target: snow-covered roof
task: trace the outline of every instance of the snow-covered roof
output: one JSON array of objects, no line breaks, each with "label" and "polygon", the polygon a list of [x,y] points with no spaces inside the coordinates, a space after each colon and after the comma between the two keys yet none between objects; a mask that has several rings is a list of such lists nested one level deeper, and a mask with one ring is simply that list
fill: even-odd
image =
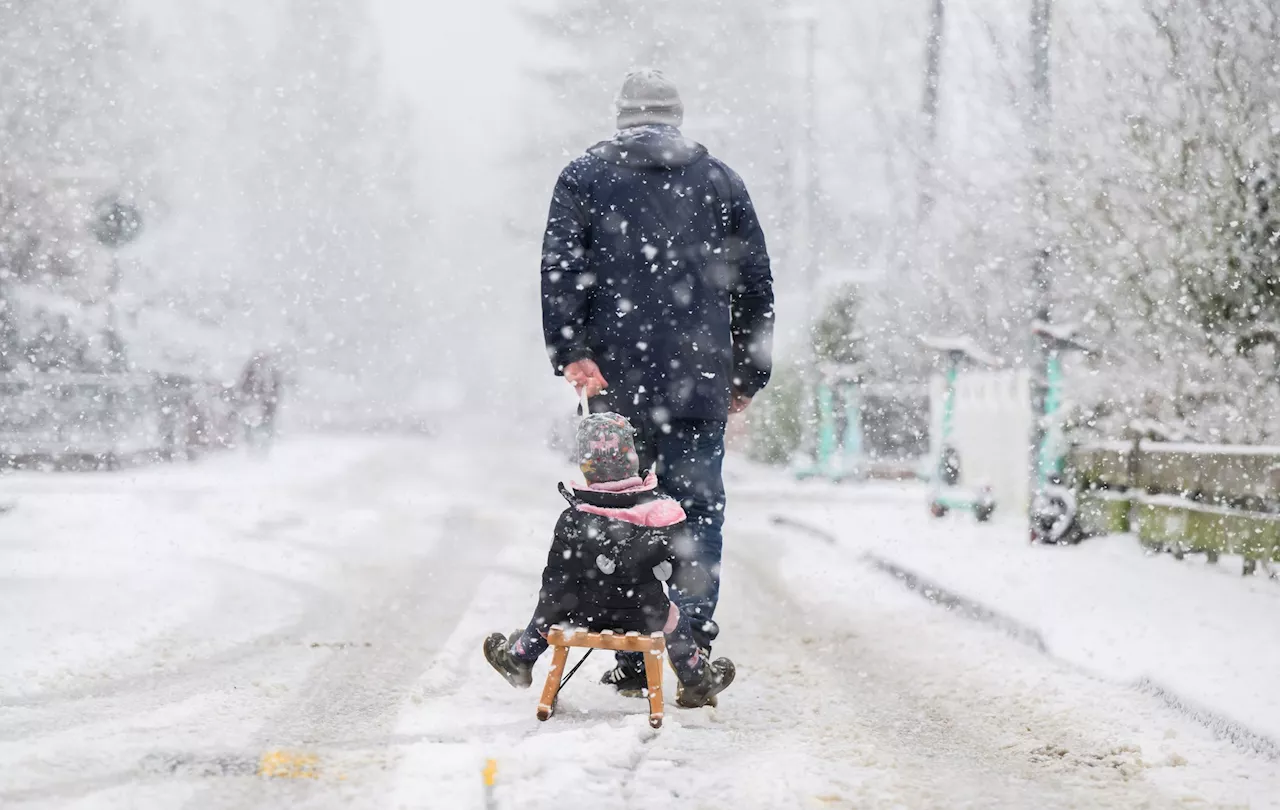
[{"label": "snow-covered roof", "polygon": [[920,342],[925,346],[936,351],[961,354],[971,361],[988,366],[997,366],[1001,364],[999,358],[982,349],[970,336],[935,336],[921,335]]},{"label": "snow-covered roof", "polygon": [[1073,348],[1083,351],[1093,351],[1090,347],[1078,338],[1079,326],[1073,322],[1057,323],[1051,323],[1041,320],[1035,320],[1032,325],[1032,331],[1035,335],[1048,338],[1059,344],[1059,348]]}]

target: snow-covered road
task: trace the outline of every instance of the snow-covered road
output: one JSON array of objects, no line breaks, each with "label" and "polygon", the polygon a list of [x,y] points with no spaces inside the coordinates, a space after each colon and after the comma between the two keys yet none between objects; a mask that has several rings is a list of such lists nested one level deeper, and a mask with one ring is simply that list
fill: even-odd
[{"label": "snow-covered road", "polygon": [[478,655],[484,634],[521,625],[531,607],[554,516],[562,504],[553,483],[571,471],[545,452],[512,437],[465,451],[451,439],[398,438],[315,438],[284,443],[267,462],[227,456],[192,466],[95,476],[8,476],[0,480],[0,498],[18,506],[0,519],[0,806],[88,808],[485,807],[480,770],[489,758],[498,762],[495,808],[689,808],[1142,807],[1280,806],[1280,770],[1273,761],[1241,751],[1151,696],[1054,660],[986,627],[964,621],[930,605],[863,561],[859,550],[773,526],[772,514],[806,515],[838,533],[932,532],[944,543],[949,526],[905,519],[916,506],[877,497],[847,503],[847,490],[782,488],[768,475],[733,465],[720,651],[736,659],[740,675],[718,709],[670,710],[663,730],[649,730],[641,703],[618,699],[593,682],[607,663],[596,655],[566,690],[557,716],[544,725],[534,719],[535,692],[511,690]]}]

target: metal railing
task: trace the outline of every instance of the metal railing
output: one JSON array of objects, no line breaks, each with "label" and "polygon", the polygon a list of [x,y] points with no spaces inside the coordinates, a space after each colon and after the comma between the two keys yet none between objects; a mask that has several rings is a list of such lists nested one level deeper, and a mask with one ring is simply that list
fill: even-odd
[{"label": "metal railing", "polygon": [[1107,442],[1075,446],[1070,453],[1068,468],[1079,493],[1079,519],[1086,534],[1135,531],[1146,546],[1180,555],[1187,553],[1205,553],[1212,561],[1225,552],[1243,556],[1245,573],[1252,573],[1260,561],[1280,561],[1280,447],[1165,443],[1142,440]]}]

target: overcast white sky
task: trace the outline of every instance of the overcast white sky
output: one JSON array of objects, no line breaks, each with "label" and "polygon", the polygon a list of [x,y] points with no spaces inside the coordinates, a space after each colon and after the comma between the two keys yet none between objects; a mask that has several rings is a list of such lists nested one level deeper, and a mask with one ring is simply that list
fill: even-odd
[{"label": "overcast white sky", "polygon": [[468,210],[483,202],[488,185],[474,181],[491,173],[516,125],[514,106],[521,83],[522,68],[532,47],[513,10],[519,0],[489,0],[461,3],[424,0],[374,0],[373,8],[386,43],[387,71],[392,82],[416,107],[419,132],[431,149],[424,152],[424,169],[432,183],[427,187],[450,190],[448,205],[430,205],[433,218],[447,216],[461,204]]},{"label": "overcast white sky", "polygon": [[[463,3],[432,0],[373,0],[374,12],[385,42],[386,69],[393,88],[410,101],[415,111],[428,234],[433,267],[421,270],[447,280],[432,289],[434,328],[446,335],[437,345],[462,379],[476,374],[482,357],[488,391],[522,390],[524,398],[563,395],[568,389],[551,375],[540,341],[537,283],[540,248],[538,241],[512,241],[505,229],[520,176],[514,161],[527,133],[521,124],[520,94],[529,90],[524,70],[537,59],[536,42],[515,9],[525,0],[487,0]],[[535,210],[518,210],[517,216],[545,216],[545,201]],[[548,200],[556,175],[549,173],[545,181]],[[571,401],[560,408],[569,413]]]}]

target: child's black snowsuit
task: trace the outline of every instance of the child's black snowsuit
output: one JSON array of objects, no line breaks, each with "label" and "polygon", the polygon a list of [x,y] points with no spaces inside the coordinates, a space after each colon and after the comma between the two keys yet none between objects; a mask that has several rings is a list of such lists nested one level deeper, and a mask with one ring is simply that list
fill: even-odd
[{"label": "child's black snowsuit", "polygon": [[684,513],[678,503],[657,493],[656,482],[633,479],[630,487],[611,485],[612,491],[598,485],[585,489],[560,487],[570,505],[558,519],[544,572],[534,622],[542,633],[552,624],[563,623],[595,630],[655,632],[664,631],[673,613],[662,582],[669,577],[674,560],[674,535],[684,527]]},{"label": "child's black snowsuit", "polygon": [[551,625],[561,623],[593,630],[665,632],[668,657],[682,684],[701,682],[706,661],[693,636],[690,620],[671,605],[662,583],[671,574],[677,536],[685,530],[685,513],[677,502],[657,493],[657,480],[652,473],[644,480],[637,478],[562,491],[571,506],[559,518],[544,573],[538,606],[527,628],[509,643],[509,655],[529,666],[547,649],[546,632]]}]

